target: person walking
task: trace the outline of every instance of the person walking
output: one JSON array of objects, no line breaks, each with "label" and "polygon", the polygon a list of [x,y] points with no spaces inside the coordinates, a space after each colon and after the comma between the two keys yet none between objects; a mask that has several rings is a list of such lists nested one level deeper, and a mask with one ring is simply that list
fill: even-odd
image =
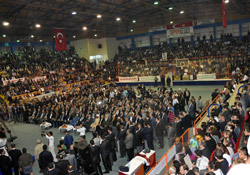
[{"label": "person walking", "polygon": [[33,172],[32,165],[33,167],[33,162],[34,162],[31,154],[27,153],[27,149],[25,148],[23,148],[22,151],[23,154],[19,157],[19,167],[21,172],[22,170],[23,175],[29,175]]},{"label": "person walking", "polygon": [[133,142],[134,137],[132,133],[131,134],[130,129],[129,129],[125,132],[127,132],[127,134],[124,141],[126,150],[128,157],[128,159],[129,161],[133,159],[134,155],[134,151]]},{"label": "person walking", "polygon": [[19,163],[19,158],[22,154],[20,150],[16,149],[16,145],[15,144],[11,144],[11,150],[8,152],[11,158],[11,164],[13,169],[14,167],[14,171],[15,175],[19,175],[19,168],[18,161]]}]

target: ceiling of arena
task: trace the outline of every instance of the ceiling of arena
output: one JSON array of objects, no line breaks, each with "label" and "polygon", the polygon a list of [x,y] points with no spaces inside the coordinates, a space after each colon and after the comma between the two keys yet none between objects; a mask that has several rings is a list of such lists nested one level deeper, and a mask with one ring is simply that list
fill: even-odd
[{"label": "ceiling of arena", "polygon": [[[6,34],[9,40],[13,41],[17,39],[24,40],[53,40],[53,27],[65,28],[66,32],[66,36],[68,40],[73,40],[73,36],[77,37],[74,39],[85,38],[90,38],[94,37],[94,34],[98,34],[98,37],[115,37],[130,34],[130,30],[133,29],[133,33],[146,32],[151,27],[166,25],[171,21],[175,22],[173,23],[194,21],[200,19],[215,19],[216,22],[221,22],[221,0],[158,0],[159,5],[154,5],[155,0],[0,0],[0,21],[7,21],[11,24],[7,27],[1,25],[0,30],[1,35]],[[227,13],[227,19],[230,20],[250,18],[250,0],[232,0],[226,5]],[[41,26],[38,30],[35,26],[38,22]],[[101,14],[102,18],[98,19],[96,14]],[[83,25],[87,27],[87,31],[82,30]],[[73,10],[77,12],[77,15],[72,15]],[[116,21],[117,16],[121,18],[121,21]],[[173,9],[169,11],[169,7],[173,7]],[[30,35],[34,35],[34,38],[30,38]],[[136,23],[131,22],[136,19]],[[183,10],[184,14],[179,13]]]}]

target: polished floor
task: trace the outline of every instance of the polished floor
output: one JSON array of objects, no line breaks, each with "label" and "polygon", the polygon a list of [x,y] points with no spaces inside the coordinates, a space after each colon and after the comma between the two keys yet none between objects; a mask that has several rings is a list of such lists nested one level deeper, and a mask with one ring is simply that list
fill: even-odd
[{"label": "polished floor", "polygon": [[[19,137],[14,141],[18,149],[22,149],[23,147],[27,148],[28,152],[32,154],[34,154],[34,148],[36,144],[36,140],[38,139],[42,139],[43,143],[47,144],[48,142],[45,137],[41,137],[41,130],[39,126],[37,125],[32,124],[12,123],[8,123],[9,128],[12,132],[12,135]],[[217,88],[222,90],[223,86],[174,86],[173,89],[176,90],[181,89],[182,91],[186,88],[190,89],[191,95],[191,96],[195,96],[196,100],[199,95],[203,97],[202,98],[203,104],[207,99],[211,100],[211,93]],[[112,169],[114,170],[109,174],[112,175],[118,174],[118,170],[120,165],[124,165],[128,162],[126,158],[118,158],[118,159],[114,164]],[[164,138],[164,141],[165,145],[164,149],[156,149],[156,161],[158,161],[168,149],[168,142],[166,138]],[[55,146],[59,142],[60,138],[64,136],[64,133],[58,132],[60,131],[56,128],[51,128],[50,131],[54,132],[55,142]],[[35,162],[34,167],[33,169],[36,175],[40,174],[39,173],[39,170],[37,162]],[[86,133],[86,136],[88,143],[92,137],[92,133]],[[73,133],[71,133],[75,140],[77,140],[79,136],[72,132]],[[157,142],[154,142],[156,148],[158,147]],[[117,157],[121,156],[120,155],[118,151],[117,156]],[[104,172],[104,167],[103,170]]]}]

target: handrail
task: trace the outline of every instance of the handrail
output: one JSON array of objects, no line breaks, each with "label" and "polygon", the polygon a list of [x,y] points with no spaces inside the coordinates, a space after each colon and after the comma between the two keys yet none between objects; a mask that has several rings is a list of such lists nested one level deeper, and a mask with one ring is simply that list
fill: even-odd
[{"label": "handrail", "polygon": [[196,129],[198,125],[202,120],[201,118],[203,117],[203,116],[207,111],[210,105],[214,103],[218,98],[220,95],[218,94],[213,100],[203,111],[196,119],[194,122],[194,131],[196,135]]},{"label": "handrail", "polygon": [[240,93],[241,88],[244,87],[248,87],[248,85],[244,84],[245,85],[241,85],[238,90],[238,93]]}]

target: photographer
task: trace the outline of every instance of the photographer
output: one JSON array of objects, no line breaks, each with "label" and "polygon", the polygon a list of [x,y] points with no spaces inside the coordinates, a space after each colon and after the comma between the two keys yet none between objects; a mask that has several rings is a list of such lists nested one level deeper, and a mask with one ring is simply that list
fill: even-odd
[{"label": "photographer", "polygon": [[56,162],[57,161],[56,156],[54,149],[54,139],[53,134],[51,131],[47,133],[43,133],[44,135],[48,140],[48,149],[51,153],[53,156],[54,161]]}]

